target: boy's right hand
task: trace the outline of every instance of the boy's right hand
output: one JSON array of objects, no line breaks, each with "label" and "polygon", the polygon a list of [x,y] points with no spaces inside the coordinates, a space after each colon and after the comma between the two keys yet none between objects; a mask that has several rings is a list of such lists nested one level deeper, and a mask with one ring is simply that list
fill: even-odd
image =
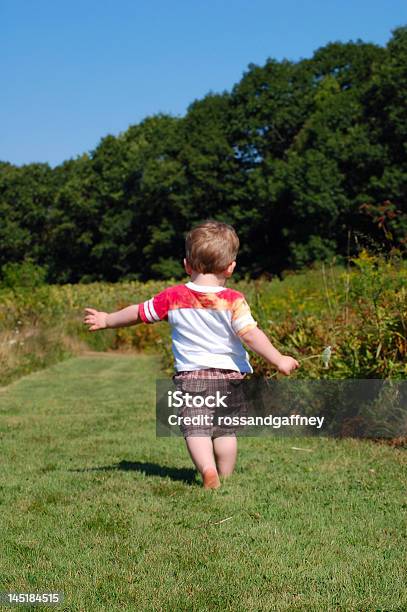
[{"label": "boy's right hand", "polygon": [[278,371],[284,375],[289,375],[293,371],[300,366],[299,362],[295,359],[289,356],[285,356],[283,355],[276,365]]},{"label": "boy's right hand", "polygon": [[87,313],[82,321],[89,326],[88,331],[95,331],[105,329],[108,327],[107,320],[108,313],[104,312],[91,308],[84,308],[85,312]]}]

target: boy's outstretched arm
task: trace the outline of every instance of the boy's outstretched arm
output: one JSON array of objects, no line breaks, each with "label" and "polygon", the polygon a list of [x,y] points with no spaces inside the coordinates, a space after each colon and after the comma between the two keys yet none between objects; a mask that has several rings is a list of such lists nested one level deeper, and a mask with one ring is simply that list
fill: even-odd
[{"label": "boy's outstretched arm", "polygon": [[132,305],[112,313],[102,312],[92,308],[85,308],[85,315],[83,322],[89,326],[88,331],[96,331],[108,328],[112,328],[123,327],[137,324],[142,322],[139,316],[139,305]]},{"label": "boy's outstretched arm", "polygon": [[257,327],[255,327],[240,335],[241,340],[252,350],[258,354],[275,367],[276,367],[279,372],[285,375],[289,375],[294,370],[299,367],[298,361],[289,356],[283,355],[273,346],[264,332]]}]

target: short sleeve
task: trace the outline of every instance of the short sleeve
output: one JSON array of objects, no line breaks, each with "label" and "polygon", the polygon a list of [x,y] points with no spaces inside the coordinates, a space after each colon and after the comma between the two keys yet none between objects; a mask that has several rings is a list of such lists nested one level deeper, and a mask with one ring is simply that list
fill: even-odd
[{"label": "short sleeve", "polygon": [[152,323],[163,320],[167,320],[168,316],[168,291],[167,289],[152,297],[151,299],[139,304],[139,315],[142,321],[146,323]]},{"label": "short sleeve", "polygon": [[233,329],[238,336],[241,336],[248,331],[253,328],[257,327],[257,323],[253,317],[249,306],[243,295],[234,301],[232,312],[232,318],[231,323]]}]

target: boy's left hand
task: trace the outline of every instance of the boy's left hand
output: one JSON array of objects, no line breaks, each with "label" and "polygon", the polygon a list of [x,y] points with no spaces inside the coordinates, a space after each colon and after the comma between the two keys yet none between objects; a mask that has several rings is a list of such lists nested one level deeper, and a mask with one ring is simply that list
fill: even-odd
[{"label": "boy's left hand", "polygon": [[285,356],[283,355],[282,357],[276,365],[277,368],[280,373],[284,375],[290,375],[292,371],[293,371],[300,366],[299,362],[295,359],[289,356]]}]

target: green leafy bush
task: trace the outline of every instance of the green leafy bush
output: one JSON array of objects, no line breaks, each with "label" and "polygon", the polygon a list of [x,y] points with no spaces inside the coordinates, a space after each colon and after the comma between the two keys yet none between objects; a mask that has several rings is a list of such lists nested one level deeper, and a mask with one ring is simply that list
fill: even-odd
[{"label": "green leafy bush", "polygon": [[27,258],[22,262],[10,262],[3,265],[1,269],[1,285],[6,288],[18,288],[25,287],[30,289],[45,284],[47,273],[47,267],[36,265],[32,258]]}]

